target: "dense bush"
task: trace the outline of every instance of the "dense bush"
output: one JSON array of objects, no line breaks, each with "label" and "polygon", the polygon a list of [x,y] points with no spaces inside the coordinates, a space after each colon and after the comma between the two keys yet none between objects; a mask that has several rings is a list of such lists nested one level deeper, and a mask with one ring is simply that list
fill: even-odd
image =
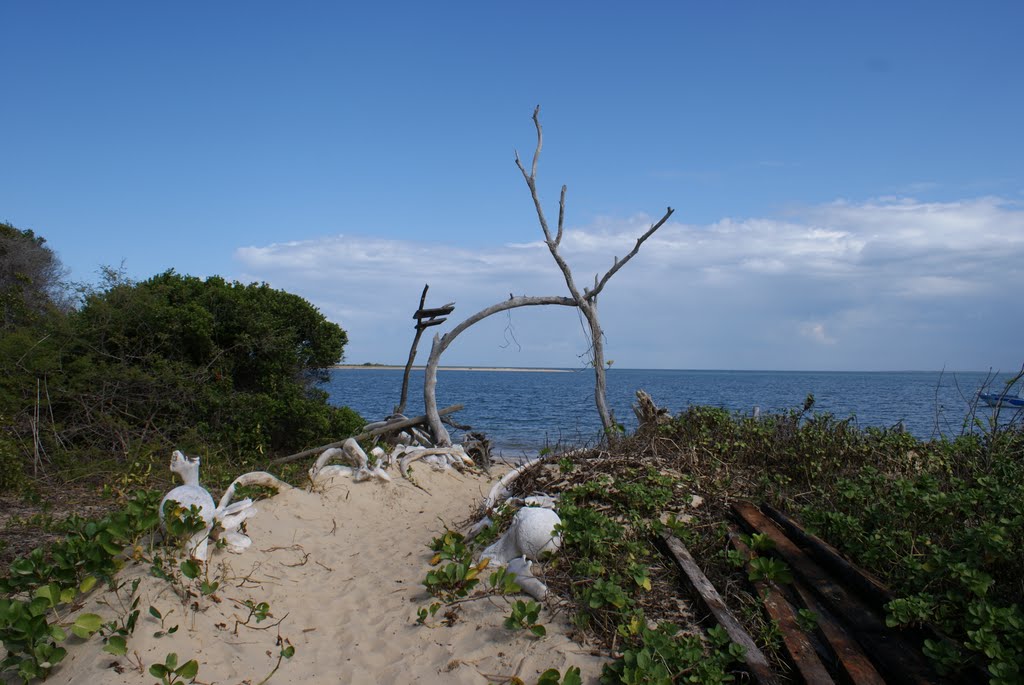
[{"label": "dense bush", "polygon": [[925,651],[941,672],[958,672],[972,665],[987,671],[992,684],[1019,682],[1024,676],[1024,545],[1024,434],[1019,425],[967,423],[968,431],[956,438],[923,442],[899,430],[858,429],[829,415],[808,415],[814,399],[810,397],[803,410],[757,420],[710,408],[691,408],[663,429],[660,437],[700,456],[700,462],[730,469],[744,467],[745,477],[722,482],[720,468],[708,470],[705,483],[723,485],[727,495],[766,499],[799,515],[814,530],[888,584],[898,598],[887,606],[887,621],[892,625],[931,624],[952,639],[925,643]]},{"label": "dense bush", "polygon": [[[172,446],[207,456],[207,464],[241,466],[262,461],[270,454],[294,451],[356,433],[363,420],[349,409],[331,407],[316,383],[342,356],[347,334],[301,297],[260,284],[231,283],[219,277],[201,279],[169,271],[136,284],[112,275],[104,289],[84,295],[79,308],[68,311],[51,297],[48,306],[39,299],[56,290],[52,283],[44,288],[22,272],[12,273],[26,258],[4,259],[3,248],[11,242],[39,258],[53,256],[33,234],[6,227],[0,238],[0,290],[5,316],[0,342],[0,460],[4,466],[33,463],[63,475],[94,474],[105,465],[115,468],[159,453],[161,461]],[[8,488],[19,480],[16,468],[0,484]],[[55,268],[36,272],[52,277]]]},{"label": "dense bush", "polygon": [[[680,613],[675,570],[663,562],[652,544],[666,527],[684,543],[762,649],[779,654],[779,630],[760,615],[751,594],[739,590],[750,576],[738,569],[726,537],[730,503],[740,500],[766,501],[790,513],[882,580],[897,598],[886,606],[886,621],[893,626],[932,625],[950,639],[926,641],[923,650],[941,672],[957,673],[962,682],[986,682],[1007,685],[1024,679],[1024,493],[1024,433],[1017,424],[967,422],[964,434],[952,440],[921,441],[897,428],[860,430],[851,421],[813,412],[813,396],[792,412],[753,418],[710,407],[692,407],[663,425],[645,425],[635,434],[589,452],[577,452],[528,472],[514,483],[515,494],[559,493],[563,545],[557,558],[545,568],[545,583],[571,605],[576,625],[624,655],[606,671],[604,682],[658,682],[659,674],[696,673],[695,660],[715,668],[697,677],[697,682],[718,682],[734,654],[728,645],[703,650],[674,634],[671,624],[692,629],[692,618]],[[783,583],[789,574],[783,563],[769,557],[760,572]]]},{"label": "dense bush", "polygon": [[[231,284],[216,276],[205,280],[168,272],[137,284],[118,285],[89,299],[71,319],[76,335],[68,347],[69,356],[80,363],[74,375],[78,385],[70,395],[79,406],[68,406],[65,415],[84,418],[96,406],[107,407],[106,414],[133,429],[144,442],[153,437],[138,431],[157,416],[163,434],[178,441],[201,442],[236,459],[257,459],[265,453],[296,449],[357,430],[360,419],[352,411],[328,407],[325,394],[313,387],[326,368],[340,360],[347,335],[302,298],[264,285]],[[98,436],[102,449],[117,449],[122,442],[123,426],[111,425]]]}]

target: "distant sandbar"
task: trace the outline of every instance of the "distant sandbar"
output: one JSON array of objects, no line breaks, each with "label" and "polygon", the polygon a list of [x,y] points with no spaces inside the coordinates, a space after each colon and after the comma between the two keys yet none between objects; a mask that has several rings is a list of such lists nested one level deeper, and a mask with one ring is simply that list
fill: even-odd
[{"label": "distant sandbar", "polygon": [[[538,368],[494,367],[459,366],[442,366],[437,370],[442,371],[484,371],[507,372],[528,372],[551,373],[571,373],[572,371],[568,369]],[[353,370],[404,370],[404,366],[376,364],[350,365],[341,364],[330,367],[334,369]],[[413,370],[422,370],[426,367],[417,365],[413,366]]]}]

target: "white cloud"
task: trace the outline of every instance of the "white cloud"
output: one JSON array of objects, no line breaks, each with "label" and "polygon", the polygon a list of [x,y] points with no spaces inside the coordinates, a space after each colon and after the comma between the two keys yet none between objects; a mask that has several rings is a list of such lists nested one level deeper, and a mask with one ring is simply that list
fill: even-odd
[{"label": "white cloud", "polygon": [[[1019,293],[1024,289],[1024,213],[1018,205],[997,198],[987,197],[942,203],[925,203],[902,197],[858,202],[836,201],[778,218],[725,218],[709,225],[666,224],[610,282],[600,301],[610,353],[621,367],[812,368],[977,368],[1018,366],[1021,352],[1012,335],[1002,342],[974,335],[979,325],[999,328],[1020,320]],[[542,241],[514,242],[474,249],[449,244],[388,240],[352,234],[237,249],[246,279],[262,280],[305,296],[349,330],[351,361],[403,361],[412,335],[412,317],[423,283],[431,283],[430,304],[457,301],[454,322],[511,294],[566,294],[565,284]],[[502,349],[508,317],[476,327],[448,353],[451,362],[573,366],[586,347],[573,311],[542,312],[532,308],[510,314],[522,351]],[[562,250],[582,288],[630,251],[654,218],[638,215],[622,220],[603,219],[590,226],[566,228]]]},{"label": "white cloud", "polygon": [[812,340],[817,343],[828,345],[832,345],[836,343],[836,339],[831,337],[826,333],[825,326],[821,323],[808,322],[800,326],[800,334]]}]

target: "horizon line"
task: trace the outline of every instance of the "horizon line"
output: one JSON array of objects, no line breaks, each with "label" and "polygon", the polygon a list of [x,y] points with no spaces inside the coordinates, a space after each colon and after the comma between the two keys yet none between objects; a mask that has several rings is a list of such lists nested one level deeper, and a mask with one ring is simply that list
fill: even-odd
[{"label": "horizon line", "polygon": [[[662,371],[740,373],[927,373],[948,374],[969,373],[973,374],[1010,375],[1018,374],[1021,370],[1006,371],[990,369],[982,371],[967,369],[952,370],[946,369],[849,369],[845,370],[827,369],[790,369],[744,368],[729,369],[723,368],[678,368],[656,367],[610,367],[605,371]],[[551,366],[535,367],[494,366],[467,364],[451,364],[437,367],[439,370],[495,371],[508,372],[522,371],[531,372],[588,372],[591,367],[555,367]],[[327,368],[342,370],[357,369],[405,370],[405,364],[367,363],[357,364],[342,363],[333,365]],[[412,370],[423,371],[426,365],[412,365]]]}]

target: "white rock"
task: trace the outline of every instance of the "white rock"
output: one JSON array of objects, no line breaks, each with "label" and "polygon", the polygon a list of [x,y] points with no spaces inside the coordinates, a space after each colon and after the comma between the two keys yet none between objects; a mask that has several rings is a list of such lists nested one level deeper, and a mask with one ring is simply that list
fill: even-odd
[{"label": "white rock", "polygon": [[515,582],[521,587],[523,591],[540,601],[544,600],[548,592],[547,586],[532,574],[532,566],[533,562],[526,559],[526,557],[518,557],[509,561],[507,565],[507,570],[515,574],[516,577]]},{"label": "white rock", "polygon": [[502,537],[482,552],[481,558],[488,558],[497,563],[504,564],[517,557],[524,556],[537,561],[542,553],[555,553],[560,547],[562,538],[554,533],[554,528],[561,523],[560,517],[551,509],[528,507],[519,510],[515,515],[509,528]]},{"label": "white rock", "polygon": [[169,491],[160,502],[159,512],[160,523],[165,524],[165,504],[170,501],[175,501],[187,511],[195,505],[206,527],[192,536],[187,545],[190,556],[201,561],[206,561],[208,537],[213,525],[216,511],[216,506],[211,494],[199,484],[199,475],[200,459],[188,457],[176,449],[171,455],[170,470],[181,477],[184,484]]}]

